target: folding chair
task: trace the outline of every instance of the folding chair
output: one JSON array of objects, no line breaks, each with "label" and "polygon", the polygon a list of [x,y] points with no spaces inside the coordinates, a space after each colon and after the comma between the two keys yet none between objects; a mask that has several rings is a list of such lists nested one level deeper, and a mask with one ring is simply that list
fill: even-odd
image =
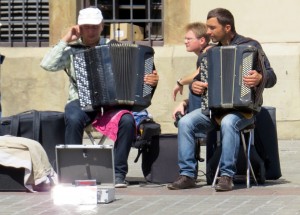
[{"label": "folding chair", "polygon": [[[250,170],[256,185],[258,185],[258,183],[254,172],[251,164],[250,155],[251,146],[254,146],[254,129],[255,125],[253,124],[250,125],[240,131],[241,139],[242,144],[245,156],[247,162],[246,179],[247,188],[250,188]],[[215,187],[216,181],[219,174],[220,166],[220,160],[214,177],[214,179],[212,185],[213,189]],[[245,134],[248,134],[248,140],[246,144],[246,141]]]},{"label": "folding chair", "polygon": [[87,126],[87,128],[86,126],[84,130],[90,140],[93,145],[103,145],[107,137],[104,135],[102,135],[98,143],[97,142],[93,135],[92,134],[93,128],[91,124]]}]

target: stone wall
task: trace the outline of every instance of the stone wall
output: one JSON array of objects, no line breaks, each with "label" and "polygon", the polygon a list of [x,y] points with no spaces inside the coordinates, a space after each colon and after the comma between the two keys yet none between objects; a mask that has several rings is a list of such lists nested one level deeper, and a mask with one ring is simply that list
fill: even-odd
[{"label": "stone wall", "polygon": [[[44,54],[51,48],[3,48],[1,52],[7,56],[1,68],[2,115],[5,116],[32,109],[45,110],[61,110],[62,112],[67,99],[68,79],[63,71],[55,72],[46,72],[38,66]],[[278,135],[280,139],[300,139],[299,133],[297,130],[300,124],[300,114],[298,110],[300,105],[299,84],[300,50],[299,46],[284,44],[270,45],[268,44],[263,46],[277,75],[278,83],[272,88],[264,90],[264,104],[268,106],[274,106],[277,110],[277,117]],[[187,97],[187,87],[185,88],[184,95],[178,95],[175,103],[172,98],[172,91],[178,78],[190,73],[195,70],[196,55],[186,52],[184,46],[155,47],[155,63],[160,76],[160,80],[149,110],[154,117],[162,126],[162,132],[167,133],[176,132],[171,116],[174,108],[178,102]]]}]

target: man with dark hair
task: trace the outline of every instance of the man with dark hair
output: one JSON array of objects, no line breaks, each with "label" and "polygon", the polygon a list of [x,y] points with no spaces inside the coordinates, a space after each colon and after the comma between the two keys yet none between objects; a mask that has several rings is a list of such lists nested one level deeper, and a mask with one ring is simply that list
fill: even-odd
[{"label": "man with dark hair", "polygon": [[[195,178],[197,161],[195,157],[195,134],[200,133],[205,134],[217,126],[220,126],[222,150],[220,162],[220,170],[221,176],[215,188],[218,191],[228,191],[233,189],[233,178],[236,173],[236,165],[240,144],[240,136],[239,131],[246,127],[254,122],[255,112],[247,113],[235,110],[225,111],[216,113],[212,112],[212,115],[200,108],[189,113],[181,118],[178,123],[178,143],[179,157],[180,177],[174,182],[167,187],[170,189],[183,189],[195,187]],[[243,77],[244,84],[248,87],[256,87],[262,84],[267,88],[273,87],[276,83],[277,79],[275,74],[267,58],[263,53],[261,45],[256,41],[250,38],[247,38],[236,33],[234,23],[233,15],[227,9],[217,8],[209,12],[207,18],[207,32],[213,42],[218,43],[217,46],[236,45],[245,44],[254,46],[261,51],[264,56],[265,73],[262,77],[262,71],[250,70],[248,75]],[[192,85],[193,94],[204,95],[207,89],[207,84],[200,81],[194,81]],[[184,109],[188,104],[188,100],[185,100],[175,109],[174,114],[179,111],[183,114]],[[207,60],[202,60],[201,64],[207,67]],[[260,106],[263,104],[261,100]]]}]

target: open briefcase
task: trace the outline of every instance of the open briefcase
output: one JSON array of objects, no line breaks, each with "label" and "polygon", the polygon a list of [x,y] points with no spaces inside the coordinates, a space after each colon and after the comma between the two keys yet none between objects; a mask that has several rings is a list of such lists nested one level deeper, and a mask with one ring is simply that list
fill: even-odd
[{"label": "open briefcase", "polygon": [[114,200],[115,196],[115,191],[114,186],[115,182],[114,159],[114,154],[113,145],[57,145],[56,148],[56,155],[57,171],[59,184],[66,186],[77,186],[80,181],[84,183],[88,181],[93,181],[97,187],[98,203],[108,203]]}]

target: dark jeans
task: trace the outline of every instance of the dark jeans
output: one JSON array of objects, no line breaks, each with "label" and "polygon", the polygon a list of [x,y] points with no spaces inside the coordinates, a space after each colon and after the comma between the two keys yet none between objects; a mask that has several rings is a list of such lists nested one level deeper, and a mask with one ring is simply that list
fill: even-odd
[{"label": "dark jeans", "polygon": [[[116,143],[114,143],[114,154],[115,176],[125,179],[128,170],[128,165],[127,161],[132,144],[135,139],[135,124],[133,116],[129,114],[124,114],[121,118],[119,122],[119,126]],[[98,112],[86,112],[82,111],[80,107],[79,100],[75,100],[68,103],[65,107],[65,119],[66,127],[65,140],[66,144],[82,144],[84,129],[86,126],[93,122]]]}]

